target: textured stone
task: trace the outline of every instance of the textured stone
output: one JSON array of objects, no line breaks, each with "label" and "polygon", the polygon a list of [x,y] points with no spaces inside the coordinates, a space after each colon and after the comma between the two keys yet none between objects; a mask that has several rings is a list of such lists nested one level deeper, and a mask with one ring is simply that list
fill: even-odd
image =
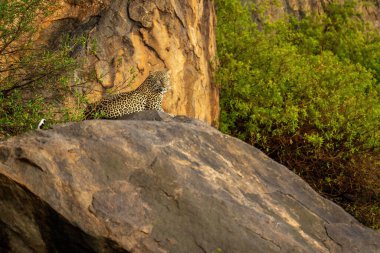
[{"label": "textured stone", "polygon": [[341,208],[320,196],[296,175],[251,146],[237,139],[222,134],[205,123],[184,117],[172,117],[162,112],[147,111],[129,115],[130,120],[97,120],[59,125],[47,131],[38,130],[0,143],[0,252],[159,252],[194,253],[212,252],[219,248],[224,252],[244,253],[251,252],[352,252],[375,253],[380,247],[380,233],[363,226]]},{"label": "textured stone", "polygon": [[[294,14],[301,17],[307,14],[313,13],[318,14],[323,13],[326,5],[330,2],[337,2],[344,3],[344,0],[302,0],[304,1],[296,0],[275,0],[277,1],[272,1],[267,10],[272,18],[277,19],[283,17],[285,13],[289,13]],[[380,28],[380,0],[367,1],[363,0],[358,0],[358,11],[362,13],[367,21],[371,22],[374,26]],[[249,2],[258,3],[262,6],[267,6],[266,2],[269,2],[266,0],[248,0]]]},{"label": "textured stone", "polygon": [[156,7],[154,3],[152,1],[148,1],[132,0],[129,5],[128,9],[129,11],[129,15],[132,20],[140,22],[143,27],[148,28],[152,28],[153,24],[153,17],[154,11]]},{"label": "textured stone", "polygon": [[[190,1],[178,0],[143,1],[107,0],[78,1],[73,0],[60,0],[60,7],[44,24],[41,28],[39,40],[53,45],[62,34],[85,35],[88,39],[89,44],[95,40],[96,51],[90,50],[90,44],[85,48],[81,48],[77,55],[86,63],[78,73],[79,78],[84,78],[91,75],[95,71],[97,79],[91,83],[89,97],[91,101],[100,99],[105,89],[113,87],[119,91],[128,91],[134,89],[146,78],[150,71],[161,70],[165,68],[172,71],[172,90],[165,95],[163,106],[164,110],[174,115],[185,115],[217,125],[219,114],[219,94],[218,89],[212,80],[211,69],[211,63],[215,56],[215,11],[211,0]],[[135,69],[136,78],[130,86],[131,76],[130,70]]]}]

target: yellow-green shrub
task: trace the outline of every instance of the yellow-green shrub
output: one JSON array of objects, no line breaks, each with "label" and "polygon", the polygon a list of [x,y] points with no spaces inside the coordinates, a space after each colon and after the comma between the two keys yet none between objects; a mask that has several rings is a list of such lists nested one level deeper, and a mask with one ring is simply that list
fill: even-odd
[{"label": "yellow-green shrub", "polygon": [[[374,58],[359,58],[370,48],[380,48],[379,37],[372,33],[367,36],[365,29],[343,25],[351,22],[349,13],[353,11],[352,6],[331,4],[326,15],[321,17],[308,17],[300,21],[292,17],[273,23],[260,23],[260,30],[252,20],[252,8],[242,5],[238,0],[217,0],[218,27],[217,34],[219,68],[217,72],[217,79],[221,87],[221,122],[220,127],[223,132],[236,136],[258,147],[275,159],[292,169],[303,177],[318,191],[347,207],[373,206],[380,201],[380,182],[372,179],[380,176],[380,171],[378,161],[380,157],[380,99],[377,66]],[[362,217],[380,217],[379,209],[368,209],[371,215],[356,215],[365,223],[375,228],[380,228],[380,221],[370,220]],[[350,45],[340,44],[332,39],[338,37],[343,41],[349,39],[350,34],[362,38],[350,41]],[[335,28],[330,30],[323,27],[330,23],[334,23]],[[368,47],[362,47],[366,42]]]},{"label": "yellow-green shrub", "polygon": [[68,78],[78,64],[72,56],[73,49],[85,41],[80,38],[62,38],[55,48],[35,44],[34,39],[40,20],[50,14],[56,6],[56,2],[48,0],[16,0],[14,1],[0,1],[0,138],[21,133],[34,128],[42,118],[47,118],[51,122],[54,118],[51,112],[53,102],[59,101],[68,94]]}]

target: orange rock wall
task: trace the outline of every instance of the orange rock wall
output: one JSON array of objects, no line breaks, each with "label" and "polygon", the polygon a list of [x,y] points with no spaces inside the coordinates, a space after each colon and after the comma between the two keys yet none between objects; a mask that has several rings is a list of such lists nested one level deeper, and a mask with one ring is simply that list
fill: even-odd
[{"label": "orange rock wall", "polygon": [[[215,11],[211,0],[165,0],[153,1],[129,0],[61,0],[57,9],[49,19],[45,21],[40,33],[40,40],[53,44],[58,37],[65,33],[83,35],[87,37],[89,42],[95,42],[95,52],[90,53],[89,45],[78,54],[81,58],[86,60],[83,69],[78,71],[79,78],[85,73],[89,74],[94,71],[97,79],[88,85],[93,89],[90,96],[90,100],[98,100],[107,89],[112,87],[120,91],[135,89],[147,76],[151,70],[170,69],[171,73],[172,90],[165,95],[163,107],[165,111],[175,115],[185,115],[205,121],[213,125],[217,125],[219,113],[219,96],[218,89],[212,80],[211,69],[211,63],[215,56],[216,50],[214,29],[216,24]],[[136,78],[131,86],[127,85],[131,77],[130,69],[135,70]]]}]

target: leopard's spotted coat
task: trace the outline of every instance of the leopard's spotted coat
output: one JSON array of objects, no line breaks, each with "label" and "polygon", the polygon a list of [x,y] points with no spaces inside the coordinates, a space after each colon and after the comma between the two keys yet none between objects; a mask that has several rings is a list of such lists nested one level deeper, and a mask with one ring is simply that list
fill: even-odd
[{"label": "leopard's spotted coat", "polygon": [[163,95],[170,87],[170,71],[154,71],[156,72],[151,72],[144,82],[136,89],[130,92],[125,92],[109,96],[102,99],[99,102],[89,105],[86,112],[86,118],[94,118],[96,114],[103,118],[115,118],[136,112],[147,110],[157,110],[162,111],[162,103]]}]

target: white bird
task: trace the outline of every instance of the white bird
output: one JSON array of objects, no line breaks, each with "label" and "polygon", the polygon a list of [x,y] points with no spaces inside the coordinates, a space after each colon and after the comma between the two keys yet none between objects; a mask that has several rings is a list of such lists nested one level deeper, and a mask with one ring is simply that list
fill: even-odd
[{"label": "white bird", "polygon": [[37,128],[38,129],[42,129],[42,128],[45,124],[46,120],[45,119],[41,119],[41,120],[38,125]]}]

